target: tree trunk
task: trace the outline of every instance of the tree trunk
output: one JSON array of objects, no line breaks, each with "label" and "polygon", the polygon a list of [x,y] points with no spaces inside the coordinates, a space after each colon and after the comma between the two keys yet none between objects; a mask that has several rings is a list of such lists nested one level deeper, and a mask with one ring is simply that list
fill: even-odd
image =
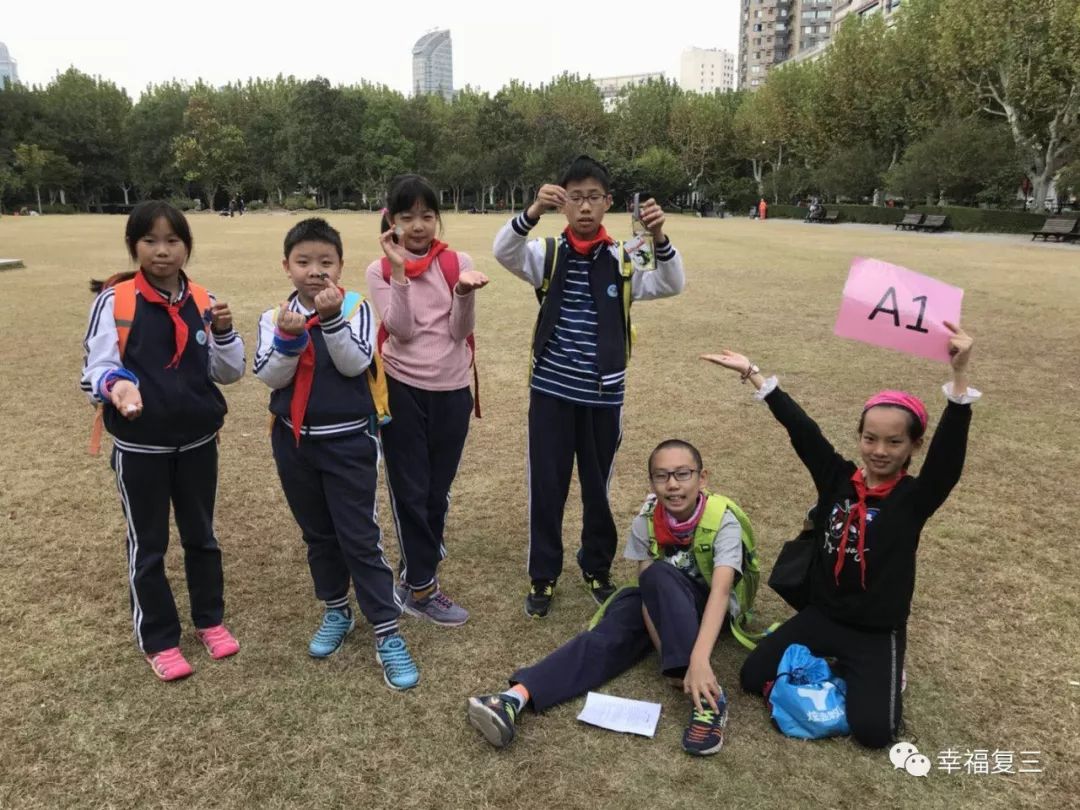
[{"label": "tree trunk", "polygon": [[1058,169],[1044,163],[1041,172],[1031,177],[1033,188],[1032,193],[1034,197],[1034,211],[1039,212],[1047,212],[1045,203],[1047,191],[1052,180]]},{"label": "tree trunk", "polygon": [[130,205],[129,196],[130,187],[125,185],[121,186],[124,196],[124,202],[125,206]]},{"label": "tree trunk", "polygon": [[757,192],[759,196],[763,196],[764,191],[763,182],[763,162],[762,160],[751,158],[753,176],[757,186]]},{"label": "tree trunk", "polygon": [[65,191],[62,187],[59,191],[60,202],[62,205],[66,205],[66,196]]},{"label": "tree trunk", "polygon": [[40,189],[40,185],[35,185],[35,190],[37,199],[38,207],[38,213],[41,214],[43,213],[42,207],[42,203]]}]

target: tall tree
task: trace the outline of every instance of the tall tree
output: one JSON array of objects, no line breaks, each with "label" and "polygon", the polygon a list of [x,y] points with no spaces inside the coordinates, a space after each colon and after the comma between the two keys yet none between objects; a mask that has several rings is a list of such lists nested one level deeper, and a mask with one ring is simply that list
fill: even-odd
[{"label": "tall tree", "polygon": [[[182,193],[185,180],[183,174],[176,166],[173,143],[184,129],[184,116],[193,90],[186,85],[174,81],[159,85],[151,85],[145,90],[129,113],[126,130],[129,174],[137,187],[139,196],[144,199],[157,195],[166,196],[171,193]],[[209,88],[198,88],[199,92],[209,92]]]},{"label": "tall tree", "polygon": [[127,93],[111,82],[86,75],[72,67],[59,75],[46,87],[42,96],[44,117],[56,138],[48,147],[64,157],[77,169],[82,200],[87,209],[102,202],[110,189],[119,189],[130,177],[125,149],[127,120],[132,105]]},{"label": "tall tree", "polygon": [[1080,0],[981,0],[976,14],[966,3],[943,3],[936,14],[942,36],[935,67],[959,78],[953,89],[959,101],[1005,120],[1025,160],[1037,210],[1045,210],[1045,196],[1052,178],[1080,150]]},{"label": "tall tree", "polygon": [[214,210],[216,196],[223,185],[235,185],[245,159],[245,146],[241,130],[234,124],[223,123],[215,112],[213,95],[200,92],[192,95],[184,115],[184,132],[174,140],[173,145],[176,167],[182,171],[186,180],[200,184],[207,197],[207,208]]},{"label": "tall tree", "polygon": [[24,184],[34,189],[37,200],[38,214],[42,213],[41,188],[49,162],[56,157],[54,153],[43,149],[36,144],[20,144],[15,147],[14,153],[15,165],[19,170]]}]

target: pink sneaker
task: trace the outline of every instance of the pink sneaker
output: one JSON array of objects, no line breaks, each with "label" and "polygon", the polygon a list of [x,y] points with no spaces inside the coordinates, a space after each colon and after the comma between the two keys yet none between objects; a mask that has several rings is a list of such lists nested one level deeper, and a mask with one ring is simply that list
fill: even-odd
[{"label": "pink sneaker", "polygon": [[193,674],[194,670],[184,657],[177,646],[146,657],[157,677],[161,680],[167,682],[183,679]]},{"label": "pink sneaker", "polygon": [[217,660],[231,656],[239,652],[239,643],[223,624],[208,628],[196,630],[197,634],[209,653],[211,658]]}]

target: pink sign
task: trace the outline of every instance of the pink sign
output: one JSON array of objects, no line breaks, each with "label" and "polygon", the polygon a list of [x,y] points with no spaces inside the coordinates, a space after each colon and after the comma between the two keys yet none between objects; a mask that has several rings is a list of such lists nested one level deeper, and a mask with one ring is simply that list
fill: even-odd
[{"label": "pink sign", "polygon": [[959,326],[963,290],[899,266],[874,259],[857,257],[853,260],[843,292],[843,299],[834,329],[836,335],[861,341],[942,362],[949,362],[948,340],[951,333],[942,325],[945,320]]}]

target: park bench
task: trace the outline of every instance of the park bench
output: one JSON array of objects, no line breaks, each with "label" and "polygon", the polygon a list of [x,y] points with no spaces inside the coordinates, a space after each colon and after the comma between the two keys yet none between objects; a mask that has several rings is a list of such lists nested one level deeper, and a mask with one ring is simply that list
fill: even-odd
[{"label": "park bench", "polygon": [[930,232],[942,231],[948,229],[947,220],[947,215],[931,214],[927,214],[921,224],[915,228],[918,230]]},{"label": "park bench", "polygon": [[924,216],[922,213],[912,212],[905,215],[902,220],[896,223],[895,228],[905,230],[912,230],[919,227],[922,224]]},{"label": "park bench", "polygon": [[821,221],[824,223],[835,223],[839,221],[840,214],[839,210],[834,210],[830,211],[827,211]]},{"label": "park bench", "polygon": [[1072,241],[1080,238],[1080,233],[1077,232],[1077,224],[1080,220],[1068,218],[1059,218],[1049,217],[1044,223],[1041,230],[1033,232],[1032,241],[1041,236],[1045,242],[1050,237],[1054,237],[1056,241]]}]

